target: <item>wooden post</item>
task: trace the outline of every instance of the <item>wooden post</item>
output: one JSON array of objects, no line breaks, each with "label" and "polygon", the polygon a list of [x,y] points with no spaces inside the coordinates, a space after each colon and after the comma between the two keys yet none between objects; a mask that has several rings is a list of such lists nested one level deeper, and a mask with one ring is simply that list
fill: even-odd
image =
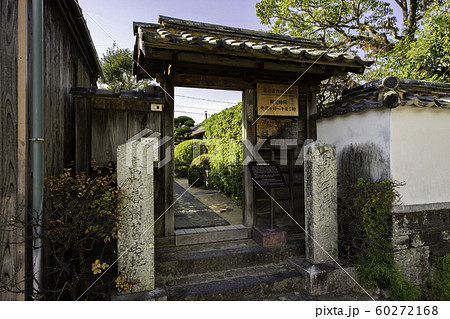
[{"label": "wooden post", "polygon": [[[28,64],[27,53],[27,17],[27,0],[18,0],[18,78],[17,83],[18,105],[18,154],[17,181],[17,215],[19,219],[27,219],[27,193],[28,155],[27,98],[27,70]],[[16,235],[19,243],[17,246],[17,254],[18,260],[16,260],[17,278],[19,289],[25,291],[25,229],[19,228]],[[25,294],[21,293],[17,295],[17,300],[25,300]]]},{"label": "wooden post", "polygon": [[171,137],[171,140],[163,146],[164,151],[168,147],[170,147],[170,160],[164,167],[164,182],[165,194],[164,198],[165,202],[165,214],[164,218],[165,222],[165,237],[174,236],[174,210],[173,206],[174,198],[174,74],[171,70],[171,65],[167,64],[164,68],[163,87],[166,93],[165,96],[165,102],[163,112],[163,136]]},{"label": "wooden post", "polygon": [[[242,121],[243,125],[242,132],[242,136],[243,140],[247,139],[254,145],[256,141],[256,124],[252,125],[256,119],[255,115],[256,111],[256,89],[246,89],[243,93],[242,115],[243,117]],[[255,221],[255,193],[254,184],[249,170],[247,166],[243,166],[243,171],[244,199],[243,208],[243,218],[244,224],[249,230],[249,236]],[[244,146],[243,151],[243,161],[248,156],[250,156],[250,153]]]},{"label": "wooden post", "polygon": [[316,92],[318,88],[316,87],[311,87],[308,93],[307,98],[307,104],[308,102],[307,109],[307,139],[308,139],[317,140],[316,125],[315,121],[310,119],[310,115],[317,113],[316,98]]},{"label": "wooden post", "polygon": [[[270,190],[270,230],[274,230],[275,222],[275,210],[274,206],[275,196],[275,190],[276,189],[272,188]],[[271,150],[271,161],[275,161],[275,151],[273,150]]]},{"label": "wooden post", "polygon": [[[294,210],[294,149],[290,149],[288,150],[288,154],[289,160],[288,158],[289,172],[289,209],[290,213],[293,218],[296,218]],[[291,218],[290,221],[292,222]]]}]

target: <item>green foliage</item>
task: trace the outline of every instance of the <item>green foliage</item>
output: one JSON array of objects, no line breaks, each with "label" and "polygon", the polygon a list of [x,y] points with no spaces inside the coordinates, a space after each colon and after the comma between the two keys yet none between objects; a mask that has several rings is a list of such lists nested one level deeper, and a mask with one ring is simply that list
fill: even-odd
[{"label": "green foliage", "polygon": [[[46,286],[44,290],[45,300],[72,300],[78,297],[97,279],[97,275],[108,269],[115,259],[117,233],[121,227],[120,220],[121,216],[119,211],[123,198],[121,191],[117,189],[115,168],[111,165],[106,168],[98,168],[94,169],[93,177],[88,177],[85,173],[75,174],[68,168],[60,175],[47,177],[45,181],[45,189],[49,196],[49,206],[46,210],[47,221],[43,233],[43,239],[47,247],[49,267],[45,268],[44,274]],[[106,281],[114,282],[114,278],[104,276],[98,283],[91,288],[83,298],[92,299],[102,299],[110,286]],[[109,275],[116,276],[112,270]]]},{"label": "green foliage", "polygon": [[[413,79],[444,82],[450,82],[450,0],[399,1],[365,0],[343,1],[337,0],[261,0],[256,5],[256,12],[262,23],[271,27],[272,32],[317,40],[327,48],[361,55],[361,49],[366,57],[377,59],[374,64],[363,76],[350,75],[355,82],[375,80],[390,75]],[[320,108],[335,98],[339,98],[341,90],[349,88],[346,82],[332,81],[333,87],[322,82],[319,104]]]},{"label": "green foliage", "polygon": [[148,81],[144,81],[136,82],[136,78],[132,75],[133,61],[133,56],[130,49],[121,49],[114,43],[112,47],[108,48],[106,53],[101,60],[101,64],[104,76],[105,77],[99,81],[109,89],[113,90],[117,88],[124,90],[132,90],[141,89],[149,83]]},{"label": "green foliage", "polygon": [[202,154],[193,160],[189,168],[187,178],[188,176],[188,184],[192,184],[196,181],[197,181],[195,185],[197,186],[202,185],[204,185],[206,181],[205,176],[206,178],[206,170],[210,169],[209,159],[209,155],[207,154]]},{"label": "green foliage", "polygon": [[175,128],[177,128],[185,126],[189,127],[193,127],[195,122],[191,117],[185,116],[180,116],[174,119],[174,124]]},{"label": "green foliage", "polygon": [[436,265],[436,274],[434,279],[432,283],[432,292],[439,300],[444,301],[450,301],[450,253],[449,253],[441,257],[436,258],[435,267]]},{"label": "green foliage", "polygon": [[229,195],[236,200],[240,202],[242,199],[242,180],[243,176],[242,163],[242,104],[239,103],[235,106],[224,110],[219,113],[213,115],[202,123],[207,139],[208,154],[210,155],[210,178],[213,185],[223,193]]},{"label": "green foliage", "polygon": [[378,67],[367,74],[366,78],[370,80],[390,75],[395,75],[403,78],[407,78],[440,82],[450,82],[450,0],[447,0],[443,3],[435,2],[424,15],[422,28],[417,31],[415,37],[411,37],[405,38],[396,44],[393,50],[385,55],[378,63]]},{"label": "green foliage", "polygon": [[[345,51],[358,48],[372,51],[385,50],[393,40],[393,32],[398,33],[400,29],[391,4],[385,1],[375,0],[357,0],[353,1],[327,0],[261,0],[256,5],[256,12],[262,24],[271,26],[272,32],[292,35],[320,41],[324,46]],[[412,32],[408,25],[405,29],[405,33]],[[417,12],[421,11],[422,7],[419,3]]]},{"label": "green foliage", "polygon": [[186,140],[186,141],[182,142],[176,146],[174,151],[175,163],[175,174],[180,177],[187,177],[188,171],[191,164],[194,158],[198,156],[206,153],[206,145],[205,141],[200,140],[196,139]]},{"label": "green foliage", "polygon": [[195,121],[191,118],[187,116],[181,116],[174,119],[174,144],[177,145],[182,142],[186,140],[191,138],[192,129],[195,125]]},{"label": "green foliage", "polygon": [[363,283],[370,287],[377,286],[388,291],[389,296],[394,300],[417,300],[420,290],[405,279],[400,271],[395,265],[392,248],[390,242],[392,223],[391,208],[398,199],[399,195],[396,188],[402,184],[387,180],[370,181],[360,178],[357,182],[347,185],[343,198],[340,202],[339,213],[339,219],[340,257],[356,264],[356,269]]}]

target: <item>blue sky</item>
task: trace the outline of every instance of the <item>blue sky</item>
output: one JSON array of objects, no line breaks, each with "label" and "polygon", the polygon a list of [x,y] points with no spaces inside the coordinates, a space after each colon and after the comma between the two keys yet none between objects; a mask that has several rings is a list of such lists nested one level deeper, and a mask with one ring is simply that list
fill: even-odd
[{"label": "blue sky", "polygon": [[[134,39],[132,27],[133,21],[157,23],[159,14],[179,18],[258,30],[267,30],[267,28],[259,23],[255,8],[256,0],[148,0],[130,0],[126,1],[120,0],[78,0],[86,20],[100,59],[115,40],[119,47],[133,49]],[[243,98],[241,92],[176,88],[175,95],[175,116],[186,115],[191,116],[198,123],[203,120],[205,110],[210,115],[224,108],[232,106]],[[229,102],[225,103],[214,102],[182,97],[179,95],[197,98]]]}]

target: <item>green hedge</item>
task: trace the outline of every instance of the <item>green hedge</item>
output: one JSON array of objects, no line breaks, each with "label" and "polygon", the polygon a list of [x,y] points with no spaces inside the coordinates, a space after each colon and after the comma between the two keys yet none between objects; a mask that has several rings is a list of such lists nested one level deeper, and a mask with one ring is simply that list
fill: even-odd
[{"label": "green hedge", "polygon": [[191,184],[195,183],[196,186],[204,185],[206,180],[205,178],[206,176],[206,170],[210,170],[209,155],[207,154],[202,154],[194,159],[191,164],[188,171],[188,183]]},{"label": "green hedge", "polygon": [[174,150],[175,164],[175,175],[182,177],[187,177],[188,171],[191,164],[194,158],[202,154],[206,154],[206,145],[205,141],[200,140],[196,139],[187,140],[177,145]]},{"label": "green hedge", "polygon": [[242,163],[242,104],[240,102],[235,106],[224,110],[219,113],[213,115],[202,123],[207,140],[207,147],[210,158],[210,179],[214,186],[219,189],[222,193],[229,195],[236,200],[240,202],[242,199],[242,178],[243,174]]}]

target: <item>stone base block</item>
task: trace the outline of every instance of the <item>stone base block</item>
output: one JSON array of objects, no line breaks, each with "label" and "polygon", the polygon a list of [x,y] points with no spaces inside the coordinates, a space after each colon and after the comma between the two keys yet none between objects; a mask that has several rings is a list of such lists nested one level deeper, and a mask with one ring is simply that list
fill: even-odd
[{"label": "stone base block", "polygon": [[416,285],[421,285],[425,284],[429,277],[429,261],[430,251],[428,246],[425,246],[417,248],[412,248],[395,252],[394,253],[394,259],[396,264],[403,273],[406,279],[410,281]]},{"label": "stone base block", "polygon": [[129,293],[117,295],[115,295],[111,298],[113,302],[114,301],[167,301],[167,295],[165,289],[160,288],[156,288],[156,289],[150,291],[146,291],[133,293]]},{"label": "stone base block", "polygon": [[274,226],[274,229],[270,229],[270,227],[266,225],[260,226],[253,226],[253,238],[260,246],[265,247],[273,247],[284,246],[287,241],[287,233],[280,228],[281,227]]},{"label": "stone base block", "polygon": [[335,263],[312,264],[303,257],[292,257],[287,260],[305,277],[307,293],[311,296],[317,296],[326,295],[332,293],[337,293],[351,290],[366,294],[361,287],[354,281],[357,280],[357,274],[354,266],[344,266],[343,269]]}]

